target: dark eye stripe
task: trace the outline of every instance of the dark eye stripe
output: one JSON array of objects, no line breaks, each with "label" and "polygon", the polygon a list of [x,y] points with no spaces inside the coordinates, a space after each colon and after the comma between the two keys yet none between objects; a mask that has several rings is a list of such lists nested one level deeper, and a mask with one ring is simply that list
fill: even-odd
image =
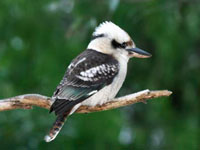
[{"label": "dark eye stripe", "polygon": [[128,43],[124,42],[121,44],[116,41],[117,40],[112,40],[112,46],[115,48],[126,48],[127,44]]}]

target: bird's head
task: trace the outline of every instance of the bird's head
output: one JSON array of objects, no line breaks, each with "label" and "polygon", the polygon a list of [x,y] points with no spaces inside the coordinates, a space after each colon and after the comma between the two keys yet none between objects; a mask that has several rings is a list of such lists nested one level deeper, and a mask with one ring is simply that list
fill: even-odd
[{"label": "bird's head", "polygon": [[93,49],[100,52],[107,54],[116,55],[120,55],[124,56],[128,58],[134,57],[143,58],[147,58],[151,56],[151,54],[147,52],[136,47],[135,44],[127,32],[126,32],[118,26],[111,22],[106,21],[106,22],[101,23],[95,30],[93,33],[93,37],[91,41],[88,46],[88,49]]}]

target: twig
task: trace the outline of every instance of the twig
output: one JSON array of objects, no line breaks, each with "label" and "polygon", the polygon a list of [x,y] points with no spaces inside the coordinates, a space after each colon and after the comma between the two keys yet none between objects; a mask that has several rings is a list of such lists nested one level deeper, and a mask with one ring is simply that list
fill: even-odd
[{"label": "twig", "polygon": [[[94,107],[88,106],[82,106],[75,112],[78,113],[88,113],[92,112],[108,110],[137,103],[140,102],[146,102],[146,100],[154,98],[166,96],[170,96],[172,93],[171,91],[165,90],[149,91],[151,90],[145,90],[125,96],[114,99],[113,100],[102,105],[92,106]],[[37,106],[43,108],[49,109],[53,101],[52,101],[50,97],[45,96],[37,94],[24,94],[26,95],[22,95],[10,98],[0,100],[0,111],[3,111],[17,109],[31,109],[33,105],[34,106]]]}]

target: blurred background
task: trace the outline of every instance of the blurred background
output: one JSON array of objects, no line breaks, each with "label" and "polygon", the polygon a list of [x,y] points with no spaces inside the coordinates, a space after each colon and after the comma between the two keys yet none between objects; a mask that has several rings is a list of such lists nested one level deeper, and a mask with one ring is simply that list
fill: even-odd
[{"label": "blurred background", "polygon": [[35,107],[31,110],[17,110],[0,112],[0,149],[12,150],[63,149],[75,150],[76,149],[86,150],[90,149],[101,150],[108,149],[119,150],[123,149],[146,150],[200,150],[200,103],[199,99],[200,95],[200,1],[196,0],[170,0],[166,1],[160,0],[101,0],[86,0],[82,1],[74,0],[37,0],[33,1],[23,0],[0,0],[0,99],[28,93],[36,93],[51,96],[63,76],[66,68],[72,59],[85,49],[91,38],[91,35],[97,25],[102,22],[108,20],[112,21],[127,31],[139,47],[153,54],[150,59],[141,59],[133,58],[129,63],[127,78],[123,86],[118,95],[121,96],[145,89],[157,90],[166,89],[173,91],[173,95],[169,97],[156,99],[149,101],[146,105],[141,103],[118,109],[102,112],[87,114],[75,114],[69,118],[61,132],[53,142],[49,143],[44,142],[43,137],[49,130],[55,118],[53,114],[49,115],[48,110]]}]

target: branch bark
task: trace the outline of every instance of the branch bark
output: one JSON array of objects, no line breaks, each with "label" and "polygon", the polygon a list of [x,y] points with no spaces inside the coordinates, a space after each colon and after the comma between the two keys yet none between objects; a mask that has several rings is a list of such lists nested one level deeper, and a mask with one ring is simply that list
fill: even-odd
[{"label": "branch bark", "polygon": [[[156,98],[165,96],[169,96],[173,93],[171,91],[165,90],[149,91],[151,90],[145,90],[125,96],[113,99],[113,100],[102,105],[92,106],[82,106],[77,109],[76,113],[87,113],[101,111],[108,110],[116,108],[133,104],[140,102],[146,103],[146,100],[153,99],[151,98]],[[17,96],[14,97],[0,100],[0,111],[3,111],[17,109],[31,109],[33,105],[34,106],[37,106],[43,108],[49,109],[51,105],[53,102],[50,97],[45,96],[37,94],[27,94],[23,95]]]}]

